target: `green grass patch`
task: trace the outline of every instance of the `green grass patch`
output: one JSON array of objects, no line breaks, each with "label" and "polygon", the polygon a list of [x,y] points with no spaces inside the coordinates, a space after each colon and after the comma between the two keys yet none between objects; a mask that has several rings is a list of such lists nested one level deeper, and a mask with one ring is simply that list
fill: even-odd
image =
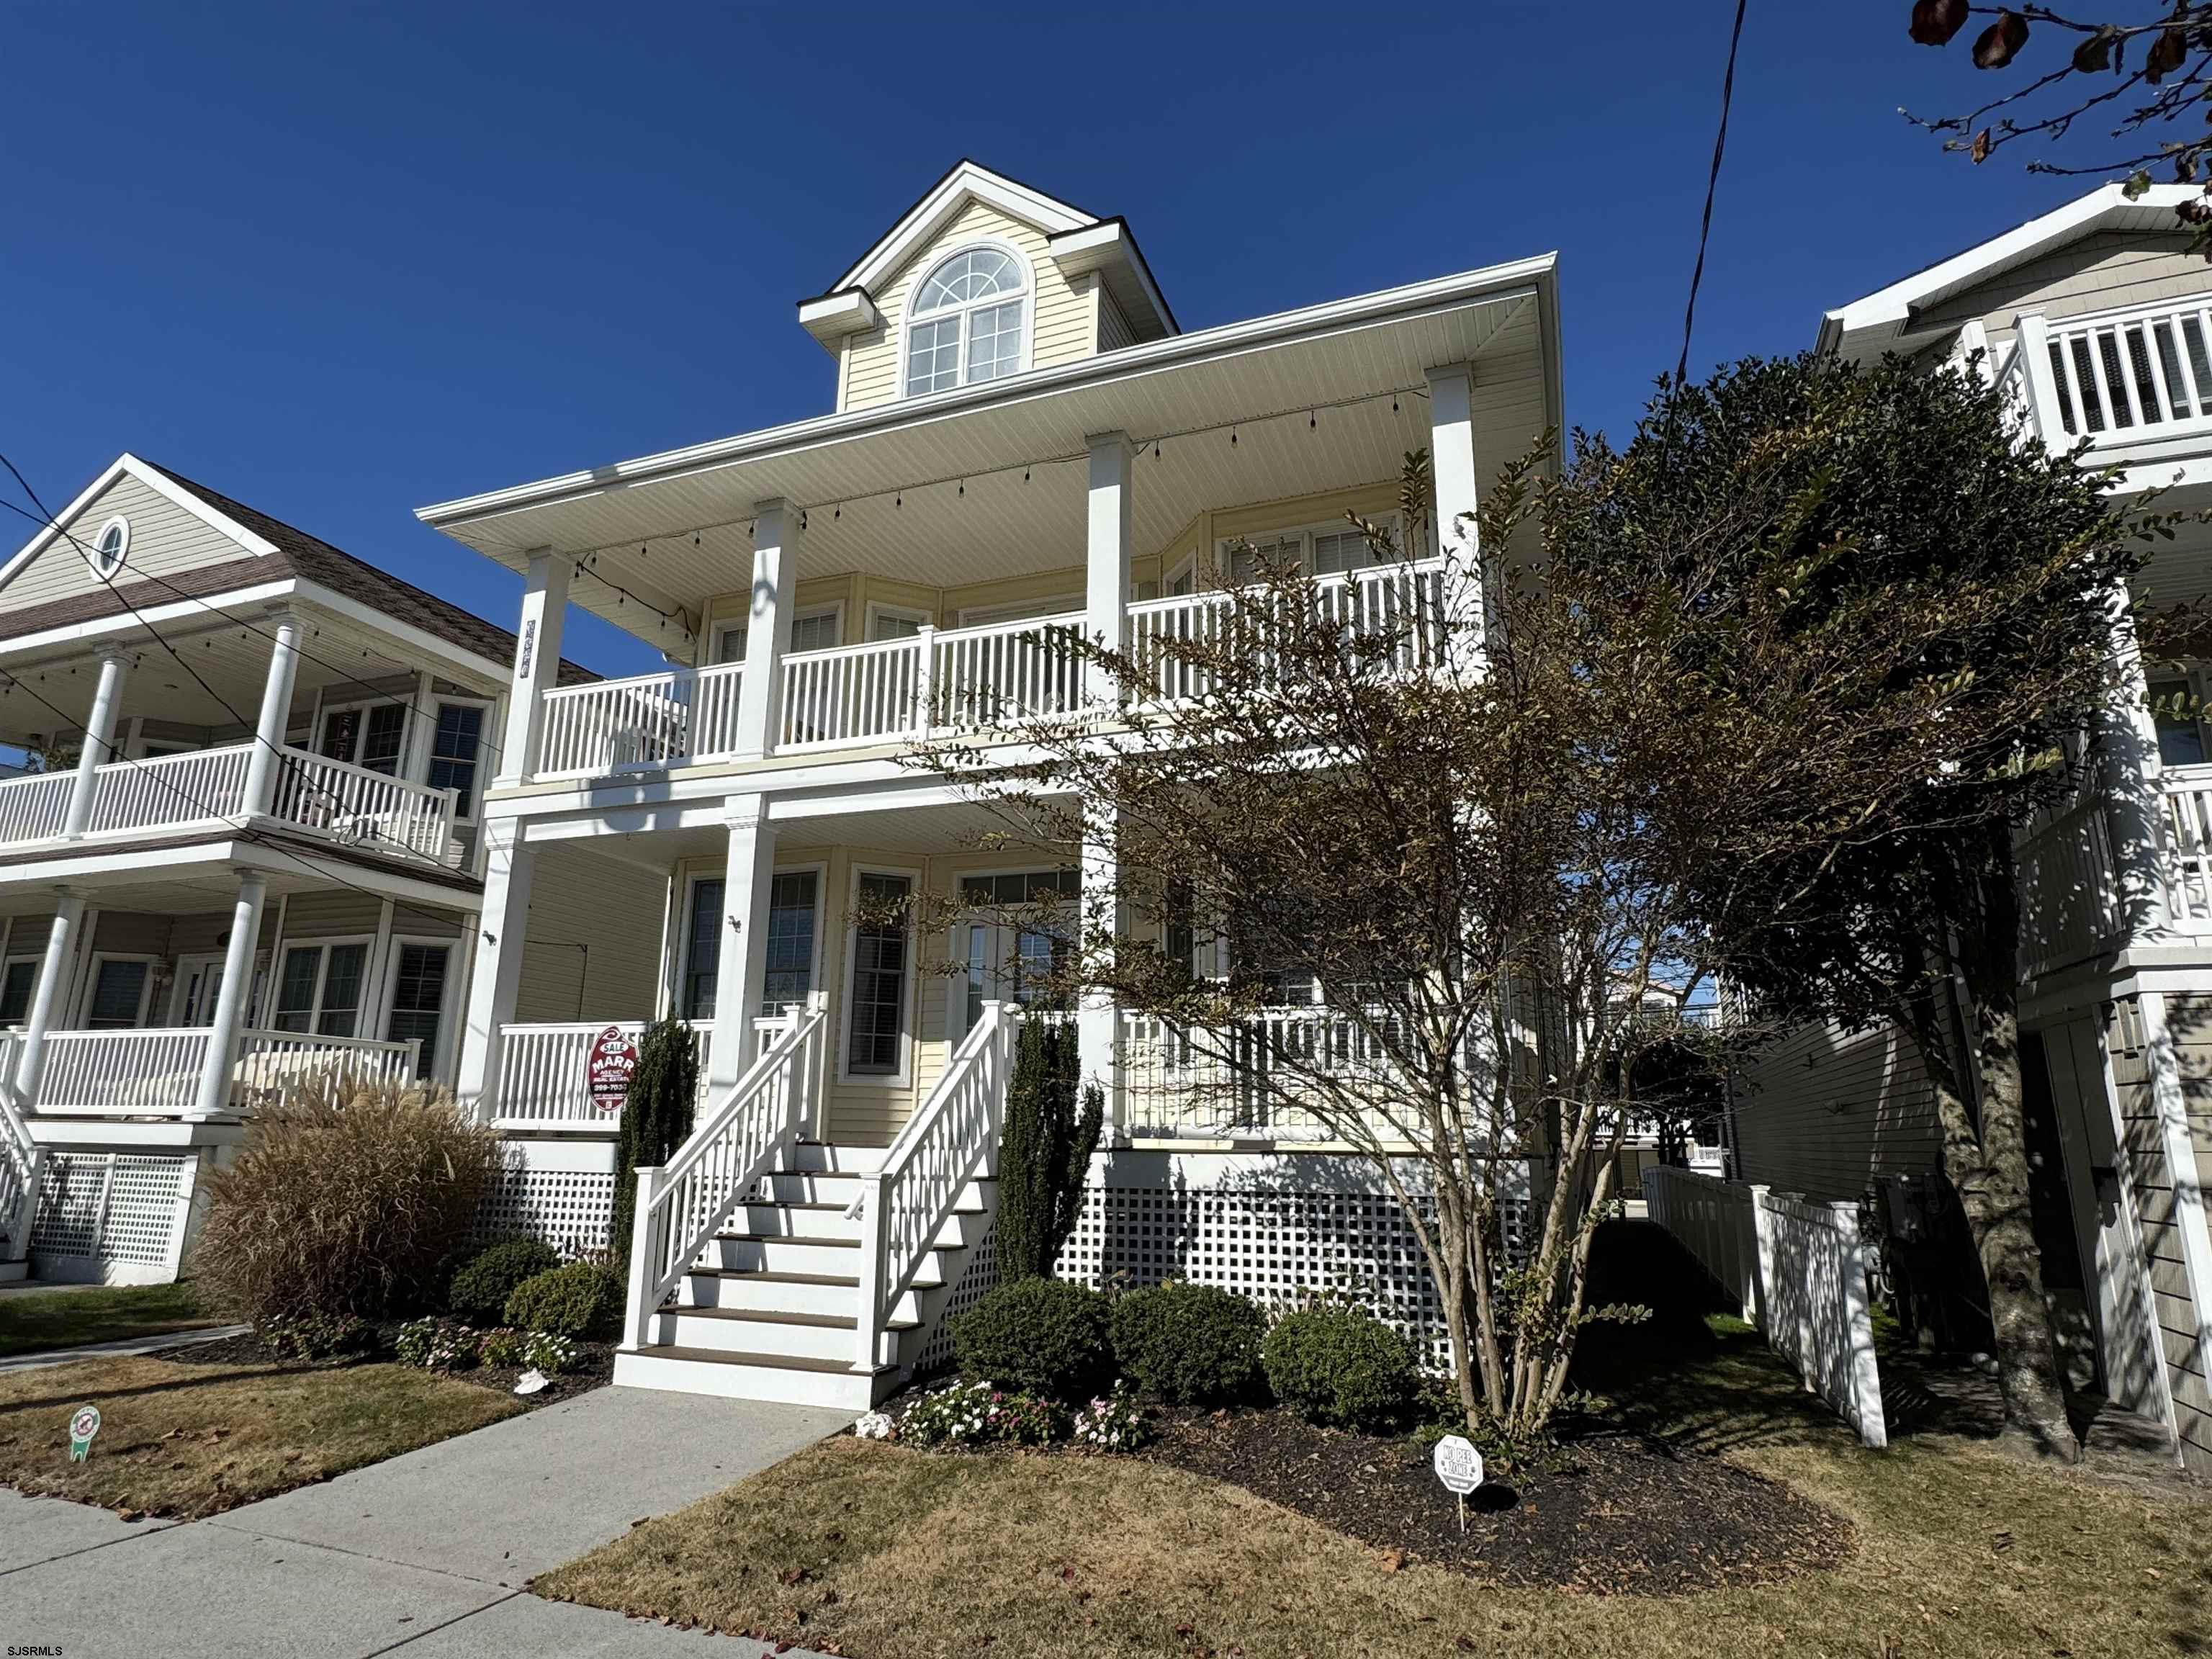
[{"label": "green grass patch", "polygon": [[151,1336],[222,1322],[202,1310],[191,1284],[181,1282],[143,1286],[104,1286],[12,1293],[0,1297],[0,1356],[44,1351],[84,1344]]}]

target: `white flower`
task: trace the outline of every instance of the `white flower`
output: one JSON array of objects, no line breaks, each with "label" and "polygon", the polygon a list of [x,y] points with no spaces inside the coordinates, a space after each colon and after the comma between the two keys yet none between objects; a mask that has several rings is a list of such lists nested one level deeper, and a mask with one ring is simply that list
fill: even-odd
[{"label": "white flower", "polygon": [[854,1426],[855,1435],[864,1438],[887,1441],[891,1438],[893,1429],[892,1419],[886,1413],[872,1410],[862,1414],[857,1420]]}]

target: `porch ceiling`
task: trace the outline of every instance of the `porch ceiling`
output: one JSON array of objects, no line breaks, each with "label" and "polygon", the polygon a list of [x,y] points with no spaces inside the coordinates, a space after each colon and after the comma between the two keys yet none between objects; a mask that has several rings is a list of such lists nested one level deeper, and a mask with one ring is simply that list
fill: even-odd
[{"label": "porch ceiling", "polygon": [[1548,258],[1158,342],[975,388],[817,420],[421,510],[419,517],[507,567],[520,569],[535,548],[595,559],[569,599],[651,641],[658,622],[610,585],[696,616],[706,598],[744,587],[750,578],[750,515],[757,501],[784,497],[809,511],[798,566],[802,577],[858,570],[943,587],[1082,563],[1088,434],[1120,429],[1146,446],[1133,488],[1133,542],[1139,556],[1163,549],[1197,514],[1396,477],[1404,453],[1430,441],[1425,375],[1431,368],[1471,362],[1476,368],[1478,459],[1488,471],[1559,423],[1553,265]]}]

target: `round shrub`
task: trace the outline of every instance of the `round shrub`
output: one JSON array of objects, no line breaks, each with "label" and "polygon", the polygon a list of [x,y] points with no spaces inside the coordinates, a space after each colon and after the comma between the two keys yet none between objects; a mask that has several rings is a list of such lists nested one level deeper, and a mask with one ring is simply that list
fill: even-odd
[{"label": "round shrub", "polygon": [[449,1294],[449,1309],[456,1316],[482,1325],[500,1323],[509,1297],[520,1284],[560,1265],[558,1255],[550,1246],[537,1239],[517,1237],[498,1241],[477,1253],[454,1273]]},{"label": "round shrub", "polygon": [[210,1206],[191,1264],[207,1305],[264,1328],[273,1320],[349,1316],[372,1321],[428,1306],[440,1261],[464,1240],[498,1159],[498,1143],[488,1127],[466,1121],[443,1095],[386,1084],[337,1098],[320,1088],[302,1088],[255,1111],[236,1159],[209,1177]]},{"label": "round shrub", "polygon": [[1007,1389],[1032,1392],[1065,1400],[1086,1399],[1112,1376],[1108,1298],[1097,1291],[1054,1279],[1033,1278],[996,1287],[953,1324],[956,1358],[963,1375]]},{"label": "round shrub", "polygon": [[1110,1325],[1114,1354],[1122,1371],[1139,1387],[1168,1403],[1224,1404],[1249,1396],[1258,1383],[1261,1347],[1266,1335],[1265,1316],[1252,1302],[1222,1289],[1172,1281],[1127,1294],[1113,1304]]},{"label": "round shrub", "polygon": [[623,1278],[611,1268],[595,1262],[576,1261],[539,1273],[519,1284],[505,1300],[504,1316],[508,1326],[586,1340],[606,1340],[621,1334],[625,1285]]},{"label": "round shrub", "polygon": [[1358,1309],[1319,1304],[1285,1316],[1267,1334],[1261,1352],[1266,1376],[1277,1398],[1304,1418],[1318,1424],[1366,1431],[1383,1429],[1402,1416],[1413,1399],[1418,1376],[1411,1345],[1397,1333]]}]

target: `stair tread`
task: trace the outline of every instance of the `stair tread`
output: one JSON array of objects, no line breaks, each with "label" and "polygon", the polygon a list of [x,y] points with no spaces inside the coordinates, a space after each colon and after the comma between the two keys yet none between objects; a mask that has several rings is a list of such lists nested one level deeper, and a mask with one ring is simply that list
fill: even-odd
[{"label": "stair tread", "polygon": [[858,1237],[818,1237],[744,1231],[724,1231],[715,1234],[716,1239],[726,1242],[748,1242],[787,1243],[834,1249],[860,1249],[861,1242]]},{"label": "stair tread", "polygon": [[824,1275],[759,1269],[695,1267],[688,1270],[690,1276],[756,1279],[763,1282],[804,1285],[831,1287],[858,1288],[858,1276]]},{"label": "stair tread", "polygon": [[[856,1329],[857,1322],[854,1317],[763,1310],[684,1306],[665,1310],[685,1316],[722,1319],[747,1322],[791,1325],[818,1328]],[[919,1321],[898,1320],[886,1322],[884,1329],[902,1330],[919,1328]]]},{"label": "stair tread", "polygon": [[[674,1345],[654,1345],[630,1350],[641,1357],[804,1371],[823,1374],[860,1376],[846,1361],[786,1355],[752,1353]],[[875,1368],[875,1375],[896,1370],[894,1366],[884,1365]]]}]

